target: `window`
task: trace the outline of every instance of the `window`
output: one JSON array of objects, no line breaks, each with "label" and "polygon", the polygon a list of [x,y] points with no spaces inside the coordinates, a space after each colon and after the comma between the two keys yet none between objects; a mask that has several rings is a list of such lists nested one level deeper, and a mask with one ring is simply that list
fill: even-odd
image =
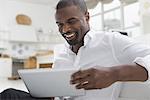
[{"label": "window", "polygon": [[[141,31],[139,31],[140,29],[140,23],[139,6],[139,2],[136,0],[131,0],[125,3],[126,2],[120,2],[120,0],[113,0],[114,1],[108,4],[104,4],[100,3],[93,9],[89,10],[89,11],[91,15],[91,19],[90,23],[92,24],[92,29],[105,31],[114,30],[123,30],[128,32],[130,36],[134,37],[140,35]],[[124,0],[121,0],[122,1]]]}]

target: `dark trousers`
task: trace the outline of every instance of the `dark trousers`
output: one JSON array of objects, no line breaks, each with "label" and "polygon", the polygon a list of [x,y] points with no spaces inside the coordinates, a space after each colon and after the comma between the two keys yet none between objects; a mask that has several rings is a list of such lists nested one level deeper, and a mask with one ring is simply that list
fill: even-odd
[{"label": "dark trousers", "polygon": [[45,98],[47,99],[43,98],[45,99],[41,98],[35,98],[33,97],[28,93],[24,91],[14,89],[10,88],[8,89],[7,89],[0,93],[0,100],[54,100],[50,98],[49,99]]}]

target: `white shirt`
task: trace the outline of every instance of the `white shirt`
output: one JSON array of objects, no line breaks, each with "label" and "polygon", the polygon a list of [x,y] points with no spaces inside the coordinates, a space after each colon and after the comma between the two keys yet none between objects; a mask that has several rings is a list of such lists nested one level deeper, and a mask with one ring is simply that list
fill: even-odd
[{"label": "white shirt", "polygon": [[[145,45],[141,45],[141,44],[135,42],[126,36],[122,35],[119,33],[114,33],[116,32],[110,33],[109,33],[89,31],[86,35],[84,39],[84,46],[82,46],[79,50],[77,55],[70,50],[69,48],[70,47],[65,45],[60,47],[60,46],[57,47],[54,52],[54,64],[53,68],[77,68],[84,69],[96,66],[97,65],[105,67],[110,67],[115,65],[126,64],[131,64],[137,61],[138,63],[143,65],[143,57],[150,54],[150,48]],[[121,83],[117,82],[116,83],[112,85],[107,88],[102,89],[90,90],[86,90],[86,95],[78,97],[75,97],[74,100],[117,100],[120,92],[121,87]],[[143,66],[147,68],[148,70],[147,65],[145,65]]]}]

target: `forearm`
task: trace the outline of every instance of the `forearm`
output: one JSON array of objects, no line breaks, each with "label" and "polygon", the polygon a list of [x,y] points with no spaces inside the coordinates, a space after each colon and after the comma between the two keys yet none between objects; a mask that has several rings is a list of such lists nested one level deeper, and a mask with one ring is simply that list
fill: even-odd
[{"label": "forearm", "polygon": [[147,70],[143,67],[137,64],[132,64],[134,65],[126,65],[116,66],[112,67],[113,72],[115,77],[116,77],[116,81],[146,81],[148,78],[148,74]]}]

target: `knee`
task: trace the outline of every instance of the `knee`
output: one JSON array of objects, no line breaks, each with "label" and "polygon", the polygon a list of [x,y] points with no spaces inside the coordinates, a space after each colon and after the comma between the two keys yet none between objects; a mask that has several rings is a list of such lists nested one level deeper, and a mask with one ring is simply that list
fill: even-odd
[{"label": "knee", "polygon": [[3,91],[2,92],[1,94],[11,94],[15,92],[16,90],[17,89],[9,88]]}]

